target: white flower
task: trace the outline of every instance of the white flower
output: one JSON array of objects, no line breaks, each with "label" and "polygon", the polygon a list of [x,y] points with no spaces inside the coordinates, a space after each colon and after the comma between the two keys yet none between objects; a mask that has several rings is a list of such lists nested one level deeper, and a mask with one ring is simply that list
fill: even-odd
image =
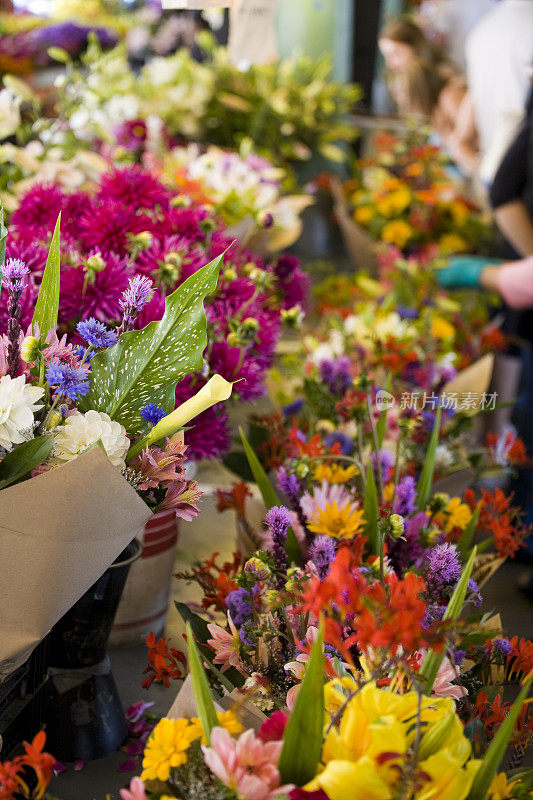
[{"label": "white flower", "polygon": [[34,413],[43,406],[34,404],[44,395],[44,389],[26,384],[24,376],[13,378],[5,374],[0,380],[0,446],[9,451],[12,449],[13,444],[20,444],[33,437]]},{"label": "white flower", "polygon": [[19,112],[21,100],[14,95],[10,89],[5,88],[0,91],[0,138],[6,138],[15,133],[21,124],[20,111]]},{"label": "white flower", "polygon": [[100,441],[104,448],[111,462],[118,467],[125,467],[124,458],[129,448],[130,441],[126,436],[126,430],[120,423],[113,421],[106,413],[91,410],[83,414],[76,412],[67,417],[65,424],[54,430],[53,461],[57,464],[73,460],[88,448]]}]

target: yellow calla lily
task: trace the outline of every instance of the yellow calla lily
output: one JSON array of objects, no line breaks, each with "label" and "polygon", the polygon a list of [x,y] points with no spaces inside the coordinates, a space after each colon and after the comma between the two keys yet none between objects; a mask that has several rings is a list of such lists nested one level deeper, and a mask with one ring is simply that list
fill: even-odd
[{"label": "yellow calla lily", "polygon": [[344,760],[336,760],[330,761],[319,775],[304,787],[307,791],[315,791],[322,789],[331,800],[391,800],[393,793],[391,789],[378,773],[373,760],[368,757],[365,757],[356,762]]}]

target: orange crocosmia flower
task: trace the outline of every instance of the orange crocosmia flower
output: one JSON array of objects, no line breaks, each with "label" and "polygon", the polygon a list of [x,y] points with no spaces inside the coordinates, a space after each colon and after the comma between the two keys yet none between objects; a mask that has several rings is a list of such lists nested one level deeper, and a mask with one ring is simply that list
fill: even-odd
[{"label": "orange crocosmia flower", "polygon": [[34,738],[31,744],[24,741],[25,754],[21,758],[21,763],[25,766],[30,768],[35,772],[38,783],[34,791],[32,796],[37,800],[43,797],[45,791],[53,776],[53,767],[56,762],[55,757],[43,751],[46,741],[46,735],[44,731],[40,731]]}]

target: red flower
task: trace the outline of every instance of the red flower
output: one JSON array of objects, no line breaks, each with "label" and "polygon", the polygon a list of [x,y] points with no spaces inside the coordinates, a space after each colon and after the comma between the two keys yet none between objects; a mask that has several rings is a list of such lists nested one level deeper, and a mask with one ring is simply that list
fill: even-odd
[{"label": "red flower", "polygon": [[220,512],[230,509],[234,509],[240,517],[245,517],[245,503],[247,495],[251,498],[252,494],[244,482],[241,482],[232,484],[232,488],[228,493],[219,489],[216,490],[218,499],[217,506],[217,510]]},{"label": "red flower", "polygon": [[240,571],[242,560],[239,552],[233,553],[233,560],[225,562],[220,567],[216,562],[219,552],[214,552],[211,558],[187,571],[176,573],[176,577],[192,582],[198,583],[202,590],[202,608],[207,610],[212,607],[217,610],[227,613],[225,599],[230,592],[238,588],[235,578]]},{"label": "red flower", "polygon": [[258,732],[258,736],[263,742],[276,741],[282,740],[288,719],[287,715],[281,711],[276,711],[271,716],[262,723]]},{"label": "red flower", "polygon": [[184,653],[173,647],[169,649],[167,644],[168,638],[160,638],[156,643],[155,634],[151,631],[146,640],[146,645],[149,649],[148,658],[148,665],[142,674],[150,674],[142,683],[143,688],[147,689],[151,686],[152,682],[161,683],[168,689],[171,680],[178,680],[184,677],[187,662]]}]

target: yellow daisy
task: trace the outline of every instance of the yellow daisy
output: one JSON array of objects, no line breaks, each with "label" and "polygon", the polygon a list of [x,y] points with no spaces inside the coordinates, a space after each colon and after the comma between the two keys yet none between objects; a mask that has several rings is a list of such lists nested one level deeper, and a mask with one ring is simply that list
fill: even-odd
[{"label": "yellow daisy", "polygon": [[358,473],[358,469],[354,464],[347,467],[343,467],[339,464],[335,463],[327,463],[323,462],[314,468],[313,475],[314,480],[318,482],[325,480],[330,484],[343,484],[352,479]]},{"label": "yellow daisy", "polygon": [[384,227],[382,231],[382,240],[396,245],[401,248],[405,246],[413,234],[413,229],[406,221],[399,219],[388,222]]},{"label": "yellow daisy", "polygon": [[472,518],[472,514],[471,510],[467,504],[463,503],[459,497],[452,497],[445,509],[445,513],[447,518],[445,524],[445,532],[449,533],[456,527],[464,530]]},{"label": "yellow daisy", "polygon": [[334,500],[333,502],[327,502],[325,509],[318,509],[313,513],[311,521],[308,525],[310,531],[319,534],[326,534],[334,538],[351,539],[361,531],[363,526],[363,510],[348,504],[340,509]]},{"label": "yellow daisy", "polygon": [[[229,710],[224,712],[221,711],[217,712],[218,725],[224,728],[232,735],[240,733],[245,729],[232,709]],[[193,718],[190,720],[191,730],[191,736],[193,740],[202,737],[202,744],[208,744],[199,718]]]}]

